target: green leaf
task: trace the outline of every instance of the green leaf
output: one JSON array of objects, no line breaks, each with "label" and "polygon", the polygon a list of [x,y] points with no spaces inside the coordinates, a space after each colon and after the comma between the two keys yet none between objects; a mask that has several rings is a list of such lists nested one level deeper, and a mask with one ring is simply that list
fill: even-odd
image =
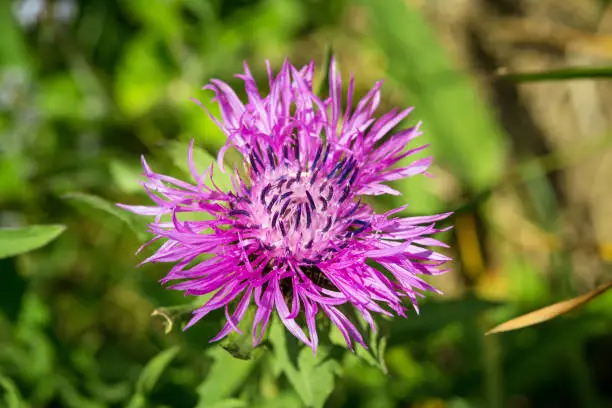
[{"label": "green leaf", "polygon": [[221,401],[220,401],[210,406],[210,408],[241,408],[246,407],[246,402],[242,400],[233,398],[229,399],[228,399]]},{"label": "green leaf", "polygon": [[179,346],[174,346],[159,353],[146,365],[141,373],[136,386],[136,392],[146,394],[150,393],[161,376],[162,373],[175,357],[179,351]]},{"label": "green leaf", "polygon": [[[193,148],[193,160],[198,172],[202,174],[213,164],[213,181],[221,190],[226,191],[230,190],[232,186],[230,178],[230,174],[227,168],[225,168],[225,173],[221,172],[218,164],[213,156],[205,150],[204,150],[195,146]],[[178,168],[182,170],[191,177],[191,172],[189,168],[188,155],[189,145],[178,142],[171,142],[169,146],[169,151],[172,161]],[[207,185],[210,185],[210,181],[206,181]]]},{"label": "green leaf", "polygon": [[388,70],[396,85],[415,105],[414,117],[423,119],[423,129],[432,142],[432,149],[436,157],[474,191],[479,191],[498,182],[503,174],[505,148],[501,129],[478,95],[468,75],[457,70],[420,12],[412,8],[403,0],[360,0],[367,8],[366,12],[370,18],[373,38],[387,56]]},{"label": "green leaf", "polygon": [[504,72],[499,74],[500,78],[520,82],[553,81],[579,79],[608,79],[612,78],[612,67],[582,67],[580,68],[566,68],[554,70],[537,72],[524,72],[508,73]]},{"label": "green leaf", "polygon": [[292,390],[286,390],[279,393],[271,398],[268,398],[262,401],[258,404],[251,406],[254,408],[302,408],[303,404],[299,396]]},{"label": "green leaf", "polygon": [[0,374],[0,388],[3,392],[3,398],[4,404],[1,405],[7,408],[24,408],[27,406],[15,384],[8,378]]},{"label": "green leaf", "polygon": [[0,259],[18,255],[34,250],[46,245],[58,237],[67,228],[63,225],[36,225],[32,226],[13,228],[0,228]]},{"label": "green leaf", "polygon": [[199,397],[197,408],[208,408],[226,401],[234,392],[240,388],[256,364],[255,360],[243,360],[235,358],[219,347],[213,347],[207,354],[215,360],[206,378],[197,388],[197,393]]},{"label": "green leaf", "polygon": [[90,207],[104,212],[117,218],[125,223],[137,236],[140,240],[144,240],[146,238],[146,234],[144,230],[144,221],[139,225],[134,216],[126,210],[122,209],[102,198],[94,195],[80,192],[66,193],[63,198],[71,200],[80,203],[85,204]]},{"label": "green leaf", "polygon": [[0,67],[5,67],[11,65],[20,67],[29,71],[31,68],[31,59],[28,53],[28,49],[23,29],[22,31],[13,17],[13,13],[11,7],[13,3],[9,2],[0,2],[0,38],[3,38],[0,42]]},{"label": "green leaf", "polygon": [[[310,348],[304,347],[299,352],[293,348],[289,350],[287,340],[287,333],[283,325],[275,319],[270,330],[270,341],[274,349],[275,364],[280,368],[307,407],[319,408],[323,407],[326,400],[334,389],[335,375],[339,373],[339,366],[338,362],[328,357],[327,350],[322,346],[318,347],[316,357]],[[292,347],[297,340],[291,336]]]},{"label": "green leaf", "polygon": [[129,404],[129,408],[147,407],[146,398],[154,388],[161,376],[163,372],[176,356],[179,350],[179,346],[175,346],[161,352],[151,359],[143,369],[136,384],[136,391]]}]

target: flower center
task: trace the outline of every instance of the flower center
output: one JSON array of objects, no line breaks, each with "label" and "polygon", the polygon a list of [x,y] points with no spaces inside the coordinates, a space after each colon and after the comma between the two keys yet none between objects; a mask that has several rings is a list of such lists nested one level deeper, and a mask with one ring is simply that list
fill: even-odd
[{"label": "flower center", "polygon": [[328,258],[347,245],[346,240],[369,228],[369,223],[352,217],[357,211],[366,207],[359,202],[354,202],[352,185],[358,173],[357,162],[353,157],[329,154],[329,147],[320,145],[310,160],[300,160],[299,148],[292,146],[283,148],[282,160],[270,147],[263,156],[261,149],[253,149],[249,157],[252,185],[240,203],[240,209],[234,208],[229,214],[248,221],[245,229],[249,228],[248,236],[257,239],[266,250],[273,251],[277,257],[291,256],[306,264],[314,264]]}]

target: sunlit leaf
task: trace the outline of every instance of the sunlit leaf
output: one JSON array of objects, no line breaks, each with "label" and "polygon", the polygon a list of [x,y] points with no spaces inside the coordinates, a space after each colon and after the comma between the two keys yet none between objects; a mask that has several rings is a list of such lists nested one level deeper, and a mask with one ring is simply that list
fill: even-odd
[{"label": "sunlit leaf", "polygon": [[320,408],[324,406],[326,400],[334,389],[335,377],[340,371],[338,362],[330,358],[324,346],[318,346],[316,357],[310,348],[304,347],[299,350],[295,349],[295,338],[290,338],[291,345],[289,345],[286,337],[288,335],[283,325],[275,319],[270,330],[270,341],[273,346],[275,362],[285,375],[307,407]]},{"label": "sunlit leaf", "polygon": [[515,330],[534,325],[547,321],[571,311],[583,305],[604,293],[612,287],[612,282],[609,282],[583,295],[548,306],[518,317],[501,324],[488,331],[487,335]]},{"label": "sunlit leaf", "polygon": [[55,239],[65,231],[66,227],[62,225],[35,225],[31,226],[14,228],[0,228],[0,259],[22,254],[39,248],[46,245]]},{"label": "sunlit leaf", "polygon": [[223,404],[243,383],[256,364],[255,360],[243,360],[235,358],[219,347],[214,347],[207,353],[215,360],[206,378],[198,387],[196,391],[199,396],[198,404],[195,408],[208,408],[219,404]]},{"label": "sunlit leaf", "polygon": [[227,400],[220,401],[206,408],[242,408],[247,406],[246,402],[242,400],[234,398],[230,398],[232,399],[225,399]]}]

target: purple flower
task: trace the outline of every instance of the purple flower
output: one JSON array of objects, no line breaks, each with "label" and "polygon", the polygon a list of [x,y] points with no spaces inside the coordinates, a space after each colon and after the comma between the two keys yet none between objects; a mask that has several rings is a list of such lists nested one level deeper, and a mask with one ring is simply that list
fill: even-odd
[{"label": "purple flower", "polygon": [[[343,311],[343,305],[353,306],[375,330],[372,312],[391,316],[395,313],[405,317],[403,298],[409,298],[417,313],[417,299],[425,291],[438,291],[423,280],[421,276],[445,273],[444,265],[450,258],[426,248],[446,245],[430,236],[438,231],[434,223],[445,218],[451,213],[417,217],[392,217],[406,207],[379,214],[361,198],[365,196],[400,193],[383,183],[425,173],[432,158],[419,159],[404,167],[392,167],[402,159],[423,150],[426,146],[405,150],[407,144],[421,134],[418,126],[391,134],[391,130],[410,113],[411,109],[391,111],[379,117],[373,115],[380,101],[381,81],[351,110],[355,78],[349,80],[346,105],[343,111],[341,79],[332,61],[329,74],[330,95],[323,100],[313,92],[314,63],[299,69],[286,62],[275,77],[268,66],[270,94],[262,96],[247,65],[244,74],[236,76],[244,81],[248,102],[244,104],[229,85],[216,79],[204,88],[215,93],[222,117],[218,120],[206,111],[227,136],[227,142],[219,151],[218,162],[222,166],[224,153],[234,147],[242,156],[243,172],[233,171],[231,191],[222,191],[214,183],[212,166],[203,174],[199,174],[193,161],[192,142],[188,159],[194,184],[153,172],[144,160],[145,187],[155,206],[121,206],[140,215],[157,216],[149,228],[163,244],[146,262],[168,262],[177,263],[161,282],[180,281],[170,288],[196,296],[215,293],[205,305],[197,309],[187,327],[194,324],[213,310],[223,308],[228,322],[211,341],[217,341],[235,330],[251,304],[256,308],[252,329],[254,346],[260,343],[273,311],[293,335],[316,351],[318,341],[316,316],[327,316],[338,328],[351,349],[353,339],[365,347],[362,336]],[[208,221],[180,221],[178,214],[184,212],[208,213]],[[207,260],[198,260],[201,254],[210,254]],[[162,220],[162,215],[171,215],[171,220]]]}]

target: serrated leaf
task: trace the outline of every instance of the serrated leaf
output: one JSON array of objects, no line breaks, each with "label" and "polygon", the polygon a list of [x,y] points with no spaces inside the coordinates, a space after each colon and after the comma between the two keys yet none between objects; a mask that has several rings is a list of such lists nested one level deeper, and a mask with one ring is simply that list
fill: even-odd
[{"label": "serrated leaf", "polygon": [[80,192],[66,193],[62,198],[85,204],[90,207],[104,212],[117,218],[125,223],[137,236],[140,240],[144,240],[146,238],[146,234],[144,230],[144,224],[143,228],[139,228],[135,219],[129,212],[118,207],[114,204],[100,197],[90,194]]},{"label": "serrated leaf", "polygon": [[147,400],[146,396],[151,392],[160,378],[163,372],[176,356],[179,350],[179,346],[175,346],[161,352],[151,359],[143,369],[137,381],[135,393],[128,406],[130,408],[138,408],[147,406]]},{"label": "serrated leaf", "polygon": [[10,228],[0,228],[0,259],[18,255],[34,250],[46,245],[58,237],[67,228],[63,225],[33,225],[33,226]]},{"label": "serrated leaf", "polygon": [[3,406],[7,408],[25,408],[27,406],[15,384],[8,378],[4,376],[0,375],[0,389],[4,395],[1,397],[0,401],[3,400],[4,402]]},{"label": "serrated leaf", "polygon": [[287,333],[282,324],[275,319],[270,330],[270,341],[273,346],[275,362],[281,369],[306,406],[310,408],[321,408],[333,390],[335,381],[335,376],[340,371],[338,362],[328,357],[328,352],[320,345],[315,356],[310,348],[303,347],[297,355],[297,361],[293,361],[289,351],[286,337]]},{"label": "serrated leaf", "polygon": [[[231,190],[231,185],[230,174],[225,167],[225,173],[222,173],[214,157],[205,150],[195,146],[193,148],[193,160],[198,172],[201,174],[213,164],[213,181],[221,190],[226,191]],[[188,160],[188,152],[189,146],[186,144],[178,142],[171,142],[168,150],[173,163],[187,174],[191,176]]]},{"label": "serrated leaf", "polygon": [[246,360],[236,359],[221,348],[217,347],[211,349],[207,354],[215,360],[204,381],[198,386],[196,391],[199,396],[198,404],[195,408],[208,408],[224,401],[232,395],[243,383],[256,364],[254,360]]},{"label": "serrated leaf", "polygon": [[510,320],[495,327],[487,332],[487,335],[515,330],[538,324],[552,319],[576,309],[596,298],[612,288],[612,282],[609,282],[583,295],[548,306],[526,314]]}]

